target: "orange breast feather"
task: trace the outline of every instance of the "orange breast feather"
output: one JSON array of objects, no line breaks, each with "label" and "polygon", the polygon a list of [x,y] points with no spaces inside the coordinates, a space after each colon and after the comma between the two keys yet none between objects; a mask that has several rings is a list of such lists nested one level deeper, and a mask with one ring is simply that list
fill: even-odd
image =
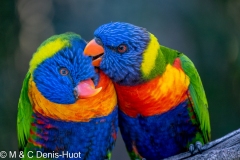
[{"label": "orange breast feather", "polygon": [[115,84],[116,91],[117,91],[119,107],[124,113],[132,117],[136,117],[139,113],[144,116],[149,116],[163,113],[175,107],[182,102],[187,99],[187,92],[190,81],[188,76],[183,72],[181,68],[175,67],[168,64],[166,70],[162,76],[159,76],[152,80],[146,83],[134,86],[122,86]]},{"label": "orange breast feather", "polygon": [[97,87],[102,87],[102,88],[101,92],[94,96],[86,99],[80,99],[75,102],[77,103],[71,104],[57,104],[50,101],[45,98],[38,90],[35,83],[31,80],[30,79],[29,95],[33,107],[33,111],[41,113],[43,115],[54,119],[58,119],[66,121],[82,122],[86,122],[93,118],[99,117],[106,116],[113,111],[117,103],[117,99],[114,87],[112,82],[111,81],[104,73],[100,72],[100,79],[99,83]]}]

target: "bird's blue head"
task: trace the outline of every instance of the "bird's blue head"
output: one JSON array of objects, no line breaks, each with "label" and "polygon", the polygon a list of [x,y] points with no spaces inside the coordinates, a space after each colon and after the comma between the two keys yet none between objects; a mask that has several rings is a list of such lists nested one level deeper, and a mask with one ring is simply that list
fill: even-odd
[{"label": "bird's blue head", "polygon": [[143,57],[142,55],[147,47],[149,43],[150,39],[150,33],[144,28],[133,25],[128,23],[118,22],[111,23],[105,24],[99,27],[94,33],[95,38],[91,41],[88,44],[84,51],[85,54],[88,55],[93,56],[93,64],[100,67],[100,69],[104,71],[113,81],[119,84],[126,85],[140,84],[143,80],[142,77],[141,68]]},{"label": "bird's blue head", "polygon": [[87,43],[78,35],[73,33],[66,33],[51,37],[42,44],[34,55],[30,63],[30,68],[29,70],[32,75],[32,78],[35,83],[37,88],[44,97],[52,102],[62,104],[71,104],[77,101],[78,98],[84,98],[99,93],[98,89],[95,89],[94,83],[95,81],[95,86],[98,80],[98,76],[95,72],[94,68],[91,63],[93,62],[90,57],[83,55],[83,51]]}]

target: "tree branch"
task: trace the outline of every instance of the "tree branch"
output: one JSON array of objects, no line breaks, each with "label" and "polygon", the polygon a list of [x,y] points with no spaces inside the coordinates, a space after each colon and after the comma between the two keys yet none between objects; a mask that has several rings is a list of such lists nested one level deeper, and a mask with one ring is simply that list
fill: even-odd
[{"label": "tree branch", "polygon": [[228,160],[235,159],[235,160],[239,159],[240,160],[240,129],[237,130],[230,133],[225,136],[210,142],[206,144],[202,147],[202,153],[198,153],[196,150],[191,156],[191,153],[189,152],[182,153],[168,158],[166,160],[186,159],[189,160]]}]

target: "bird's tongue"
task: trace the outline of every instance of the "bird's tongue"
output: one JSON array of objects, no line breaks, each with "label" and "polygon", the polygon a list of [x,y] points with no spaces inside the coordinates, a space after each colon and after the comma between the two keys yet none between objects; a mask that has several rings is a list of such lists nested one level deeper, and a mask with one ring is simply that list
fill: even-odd
[{"label": "bird's tongue", "polygon": [[78,97],[81,98],[86,98],[91,97],[97,94],[101,91],[102,87],[98,88],[95,88],[93,81],[91,79],[87,79],[87,80],[82,81],[78,84],[76,88],[78,93]]}]

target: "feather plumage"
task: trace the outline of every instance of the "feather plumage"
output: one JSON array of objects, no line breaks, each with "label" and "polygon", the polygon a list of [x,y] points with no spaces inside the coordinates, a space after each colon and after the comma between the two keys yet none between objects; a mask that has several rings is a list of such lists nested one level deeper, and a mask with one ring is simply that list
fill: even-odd
[{"label": "feather plumage", "polygon": [[[205,143],[209,141],[210,137],[210,124],[206,96],[199,76],[196,69],[191,61],[183,54],[179,52],[160,45],[156,37],[145,29],[128,23],[118,22],[106,24],[99,27],[94,33],[94,35],[100,43],[90,43],[86,46],[84,54],[95,56],[101,54],[99,66],[114,82],[118,97],[118,102],[120,110],[119,119],[119,123],[121,132],[131,159],[144,158],[151,160],[162,159],[179,153],[188,150],[189,145],[198,141]],[[102,49],[94,50],[95,46]],[[104,54],[98,53],[104,50]],[[124,52],[122,47],[125,47]]]},{"label": "feather plumage", "polygon": [[[17,121],[18,131],[19,148],[24,151],[24,155],[25,159],[32,158],[27,155],[31,150],[31,156],[36,159],[42,158],[45,159],[75,159],[70,157],[61,157],[63,153],[80,153],[82,159],[90,160],[101,159],[110,159],[112,150],[116,139],[118,123],[117,99],[113,84],[107,76],[101,71],[96,72],[94,68],[91,64],[91,57],[83,56],[83,49],[87,43],[78,35],[71,32],[51,37],[42,44],[38,49],[31,60],[29,70],[24,80],[20,96],[18,107],[18,117]],[[50,157],[39,157],[38,152],[45,153],[51,155]],[[85,90],[90,97],[82,99],[81,96]]]}]

